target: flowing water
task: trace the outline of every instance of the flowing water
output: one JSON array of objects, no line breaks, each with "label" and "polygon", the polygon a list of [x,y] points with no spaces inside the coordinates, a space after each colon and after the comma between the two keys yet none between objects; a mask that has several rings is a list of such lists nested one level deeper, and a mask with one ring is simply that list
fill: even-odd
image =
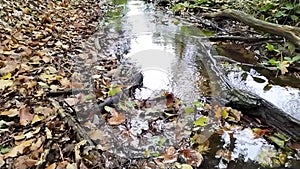
[{"label": "flowing water", "polygon": [[[144,75],[144,87],[135,94],[138,99],[145,99],[157,96],[160,91],[167,91],[171,92],[185,104],[190,104],[195,101],[204,97],[211,97],[218,96],[221,91],[226,88],[226,84],[221,84],[219,80],[218,72],[218,63],[214,61],[211,51],[213,50],[210,44],[204,41],[201,37],[205,37],[205,33],[191,24],[174,19],[167,14],[156,10],[153,5],[138,1],[116,1],[117,6],[114,10],[110,11],[108,16],[102,22],[102,27],[104,27],[106,34],[114,36],[114,39],[106,49],[106,55],[115,55],[119,58],[121,65],[120,71],[114,75],[117,83],[120,79],[120,72],[124,71],[125,79],[135,75],[137,71],[133,71],[132,66]],[[216,166],[219,168],[226,168],[232,165],[236,168],[257,168],[257,164],[250,161],[260,162],[259,156],[267,155],[272,156],[276,154],[275,146],[270,145],[263,139],[256,139],[250,129],[244,129],[234,133],[235,140],[228,139],[228,133],[224,133],[222,137],[212,136],[212,152],[206,156],[206,161],[203,168],[210,168]],[[267,92],[262,89],[265,84],[256,83],[248,77],[245,82],[241,78],[238,71],[226,73],[230,80],[236,87],[250,89],[264,98],[272,102],[285,110],[293,110],[291,114],[300,118],[300,115],[296,114],[299,109],[297,106],[298,99],[300,95],[298,90],[276,86]],[[110,145],[112,152],[122,156],[127,156],[140,157],[144,150],[153,148],[154,142],[158,142],[163,139],[158,136],[145,136],[150,138],[143,142],[137,142],[134,139],[130,144]],[[226,165],[222,159],[215,158],[216,148],[228,147],[230,144],[234,144],[232,159],[239,159],[240,163]],[[143,123],[143,119],[152,118],[144,114],[140,114],[131,119],[136,134],[148,129],[148,124]],[[176,144],[176,138],[172,138],[174,128],[170,127],[165,129],[170,132],[168,137],[169,141],[168,145]],[[247,73],[251,75],[259,76],[253,70]],[[181,137],[188,137],[191,132],[183,133]],[[185,123],[194,123],[191,121],[185,121]],[[288,106],[294,101],[293,106]],[[265,154],[261,155],[263,151]]]}]

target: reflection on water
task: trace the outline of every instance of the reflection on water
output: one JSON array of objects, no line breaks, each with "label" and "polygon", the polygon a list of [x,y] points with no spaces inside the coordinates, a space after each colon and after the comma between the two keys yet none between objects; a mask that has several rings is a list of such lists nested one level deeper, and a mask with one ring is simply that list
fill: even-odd
[{"label": "reflection on water", "polygon": [[[229,72],[228,75],[229,79],[236,87],[250,91],[256,94],[269,101],[286,112],[287,113],[298,119],[300,119],[300,93],[299,89],[294,88],[290,87],[283,87],[278,85],[274,85],[269,89],[267,91],[265,87],[269,84],[268,79],[264,77],[259,75],[255,70],[251,69],[250,72],[244,72],[242,70],[234,72]],[[264,82],[262,82],[258,83],[255,79],[257,77],[264,80]]]}]

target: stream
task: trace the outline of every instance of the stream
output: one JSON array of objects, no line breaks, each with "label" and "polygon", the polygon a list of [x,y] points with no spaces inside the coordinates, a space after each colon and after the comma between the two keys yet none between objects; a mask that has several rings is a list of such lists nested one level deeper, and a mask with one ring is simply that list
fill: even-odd
[{"label": "stream", "polygon": [[[221,83],[219,73],[225,72],[232,85],[238,88],[247,90],[257,94],[300,120],[300,110],[299,103],[300,93],[298,89],[273,85],[271,89],[265,91],[264,87],[268,84],[268,79],[252,69],[246,71],[237,68],[229,72],[231,65],[224,66],[214,59],[215,51],[210,43],[201,38],[214,33],[207,30],[201,30],[192,24],[175,19],[169,14],[156,10],[153,4],[148,4],[143,1],[135,0],[115,0],[116,8],[108,12],[108,16],[101,22],[101,26],[106,34],[113,37],[104,50],[105,55],[115,56],[119,58],[120,65],[117,72],[113,75],[114,83],[125,83],[139,72],[143,73],[143,88],[136,91],[135,98],[140,100],[158,97],[164,90],[172,93],[181,101],[184,107],[204,98],[215,98],[226,88],[226,84]],[[130,118],[132,135],[140,135],[150,127],[149,119],[156,119],[152,125],[157,125],[158,130],[165,130],[164,134],[158,135],[145,134],[142,140],[133,138],[129,141],[117,135],[121,128],[102,126],[103,131],[110,141],[106,142],[102,148],[123,157],[140,158],[144,156],[145,151],[160,152],[170,146],[179,144],[178,140],[189,137],[193,129],[194,115],[180,114],[180,126],[169,123],[163,124],[165,121],[158,118],[157,111],[146,112],[138,111],[132,111],[125,116]],[[210,142],[210,152],[204,155],[204,161],[200,168],[256,168],[263,167],[257,164],[265,164],[272,163],[271,158],[278,154],[277,149],[262,138],[255,138],[250,128],[234,129],[234,133],[226,132],[221,136],[211,133],[207,135]],[[220,149],[230,149],[232,153],[229,161],[217,155]],[[152,109],[161,107],[160,102],[154,105]],[[255,78],[265,79],[256,83]],[[228,136],[233,133],[233,140]]]}]

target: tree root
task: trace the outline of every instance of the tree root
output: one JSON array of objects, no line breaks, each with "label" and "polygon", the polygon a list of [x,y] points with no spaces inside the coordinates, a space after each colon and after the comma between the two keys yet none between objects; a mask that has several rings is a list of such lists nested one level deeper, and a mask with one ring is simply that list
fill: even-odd
[{"label": "tree root", "polygon": [[300,28],[286,25],[281,25],[272,23],[257,19],[254,17],[241,11],[230,9],[225,9],[225,10],[214,13],[208,13],[202,14],[202,16],[210,18],[228,17],[229,18],[240,21],[241,22],[254,28],[254,29],[262,31],[268,33],[281,36],[285,38],[294,44],[298,47],[300,47]]}]

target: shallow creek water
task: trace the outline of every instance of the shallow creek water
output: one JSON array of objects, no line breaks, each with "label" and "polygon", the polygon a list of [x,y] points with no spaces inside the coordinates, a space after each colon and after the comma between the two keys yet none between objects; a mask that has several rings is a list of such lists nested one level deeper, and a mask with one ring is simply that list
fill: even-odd
[{"label": "shallow creek water", "polygon": [[[136,98],[143,99],[154,97],[162,90],[171,92],[184,103],[182,105],[188,105],[195,101],[204,97],[213,97],[218,95],[225,88],[226,84],[220,84],[218,73],[221,73],[214,70],[221,67],[212,58],[211,45],[200,38],[205,36],[205,33],[192,25],[175,19],[154,9],[153,5],[147,4],[143,1],[116,1],[117,7],[115,10],[109,12],[109,15],[102,21],[102,25],[107,34],[114,34],[116,39],[105,52],[110,55],[116,55],[120,58],[120,62],[125,65],[130,64],[139,69],[144,74],[144,88],[136,92]],[[242,130],[237,130],[232,133],[224,133],[221,137],[214,135],[211,136],[211,150],[205,157],[204,163],[202,168],[209,168],[213,167],[222,168],[257,168],[257,162],[262,163],[267,163],[265,156],[270,157],[275,156],[277,152],[274,146],[267,143],[267,141],[261,138],[255,138],[251,130],[247,128]],[[143,156],[146,150],[156,151],[160,151],[169,146],[176,144],[176,139],[190,136],[190,130],[193,123],[193,117],[188,115],[180,115],[183,119],[181,128],[175,127],[171,125],[160,128],[167,131],[164,137],[156,136],[146,135],[142,141],[133,139],[128,143],[122,139],[118,143],[119,136],[115,133],[113,129],[106,127],[103,130],[113,135],[112,142],[106,145],[110,151],[124,157],[131,157],[135,158]],[[298,90],[276,86],[268,91],[262,90],[265,84],[257,83],[250,78],[259,74],[251,70],[247,79],[243,81],[240,76],[242,71],[226,72],[230,80],[236,87],[250,89],[257,94],[286,110],[295,116],[300,118],[296,113],[300,108],[296,106],[300,95]],[[150,118],[156,118],[155,114],[149,115],[148,112],[137,112],[136,116],[131,118],[132,132],[137,135],[149,129],[149,125],[146,121]],[[231,158],[240,161],[230,165],[220,158],[215,156],[217,149],[223,148],[227,148],[231,147],[233,153]],[[125,76],[134,76],[135,72],[131,71],[130,67],[124,66]],[[180,129],[181,136],[174,137]],[[160,148],[155,148],[158,142],[166,144],[160,144]],[[151,125],[161,125],[163,121],[157,123]],[[229,134],[233,134],[233,140],[229,138]],[[290,102],[295,102],[291,106]],[[167,141],[163,141],[166,137]]]}]

